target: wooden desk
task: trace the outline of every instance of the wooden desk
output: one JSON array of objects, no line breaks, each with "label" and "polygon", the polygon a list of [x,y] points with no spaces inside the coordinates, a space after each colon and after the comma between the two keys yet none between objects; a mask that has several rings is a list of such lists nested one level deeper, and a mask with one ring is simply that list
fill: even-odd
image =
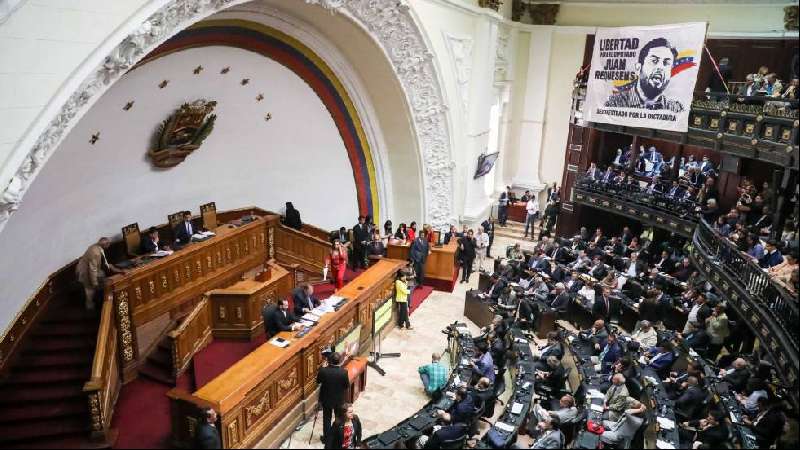
[{"label": "wooden desk", "polygon": [[[458,245],[456,241],[454,240],[449,243],[440,247],[430,246],[431,252],[426,260],[425,271],[425,277],[426,283],[441,290],[452,291],[457,267],[456,259],[455,257]],[[387,257],[389,258],[407,261],[410,250],[410,244],[402,245],[389,244],[387,248]]]},{"label": "wooden desk", "polygon": [[527,216],[527,208],[526,210],[527,203],[523,202],[517,202],[508,206],[508,220],[509,220],[521,223],[525,223]]},{"label": "wooden desk", "polygon": [[[199,408],[210,406],[216,409],[220,416],[220,430],[224,448],[250,448],[264,439],[267,446],[275,448],[285,439],[305,414],[313,414],[316,406],[316,375],[321,362],[321,348],[334,344],[348,333],[359,322],[363,328],[360,351],[365,354],[370,350],[372,341],[371,333],[374,308],[385,299],[392,297],[396,273],[405,265],[404,261],[383,259],[361,274],[339,291],[338,295],[350,299],[337,312],[325,315],[307,335],[298,339],[296,333],[286,332],[277,335],[290,341],[289,347],[282,349],[266,342],[192,395],[176,387],[167,394],[171,398],[173,444],[180,447],[193,446]],[[386,329],[390,329],[397,323],[393,319]]]},{"label": "wooden desk", "polygon": [[232,284],[241,279],[243,273],[265,262],[274,252],[272,247],[274,230],[278,225],[278,216],[266,216],[237,228],[222,225],[216,229],[217,236],[203,242],[191,244],[169,256],[135,268],[124,274],[110,277],[107,282],[105,290],[106,300],[114,303],[124,381],[129,381],[135,377],[140,356],[137,341],[137,328],[165,314],[176,310],[185,304],[197,304],[208,290]]},{"label": "wooden desk", "polygon": [[483,299],[479,297],[480,290],[470,290],[466,292],[464,308],[464,316],[466,317],[476,325],[481,328],[487,326],[492,323],[495,313],[493,302],[488,299]]},{"label": "wooden desk", "polygon": [[271,271],[270,279],[262,281],[249,279],[240,281],[226,288],[211,290],[208,294],[211,305],[212,331],[214,338],[242,339],[251,340],[264,332],[263,326],[262,310],[265,305],[287,297],[293,287],[290,274],[287,270],[275,263],[267,263]]}]

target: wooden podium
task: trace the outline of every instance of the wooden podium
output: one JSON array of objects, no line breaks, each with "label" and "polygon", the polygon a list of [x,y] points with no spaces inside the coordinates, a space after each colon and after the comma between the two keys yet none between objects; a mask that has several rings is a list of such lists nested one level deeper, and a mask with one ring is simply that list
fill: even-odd
[{"label": "wooden podium", "polygon": [[354,403],[360,394],[362,392],[366,389],[367,377],[367,357],[353,357],[344,367],[348,373],[350,385],[345,397],[348,403]]}]

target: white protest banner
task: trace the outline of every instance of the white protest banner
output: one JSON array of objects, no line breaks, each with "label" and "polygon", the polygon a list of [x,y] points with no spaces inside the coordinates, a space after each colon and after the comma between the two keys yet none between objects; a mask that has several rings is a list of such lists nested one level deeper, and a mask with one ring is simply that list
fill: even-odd
[{"label": "white protest banner", "polygon": [[597,28],[584,108],[584,119],[592,122],[684,132],[688,131],[688,118],[704,43],[706,28],[706,23],[689,23],[660,26],[607,28]]}]

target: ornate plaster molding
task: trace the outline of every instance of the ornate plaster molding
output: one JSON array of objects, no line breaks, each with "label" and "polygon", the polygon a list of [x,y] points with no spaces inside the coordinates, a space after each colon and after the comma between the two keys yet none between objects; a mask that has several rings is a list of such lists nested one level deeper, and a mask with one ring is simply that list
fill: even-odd
[{"label": "ornate plaster molding", "polygon": [[[449,133],[445,113],[446,109],[433,62],[433,56],[428,50],[420,26],[416,23],[405,1],[389,0],[306,0],[306,3],[319,5],[331,11],[345,14],[365,29],[382,48],[391,62],[408,99],[422,155],[425,189],[426,222],[439,226],[452,221],[453,168]],[[165,0],[164,4],[140,24],[111,51],[70,96],[46,127],[30,149],[12,178],[0,194],[0,232],[18,207],[26,191],[49,157],[69,131],[99,97],[127,71],[152,50],[175,34],[196,22],[232,6],[245,3],[247,0]]]},{"label": "ornate plaster molding", "polygon": [[472,61],[473,39],[467,36],[456,36],[444,31],[442,33],[446,44],[453,69],[464,115],[468,117],[469,111],[469,94],[472,69]]},{"label": "ornate plaster molding", "polygon": [[508,80],[511,69],[511,53],[509,48],[511,39],[510,30],[499,26],[498,31],[495,62],[494,77],[494,82],[503,82]]}]

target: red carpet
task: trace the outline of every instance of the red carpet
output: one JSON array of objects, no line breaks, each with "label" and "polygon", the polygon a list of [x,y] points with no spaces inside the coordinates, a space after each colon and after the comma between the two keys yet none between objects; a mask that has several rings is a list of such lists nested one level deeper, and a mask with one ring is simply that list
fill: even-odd
[{"label": "red carpet", "polygon": [[414,311],[429,297],[433,290],[433,288],[425,285],[414,290],[412,294],[411,302],[409,306],[409,314],[413,314]]},{"label": "red carpet", "polygon": [[203,350],[196,354],[194,360],[195,384],[199,388],[204,386],[238,361],[257,348],[265,342],[264,335],[260,335],[253,342],[245,341],[237,341],[215,340]]}]

